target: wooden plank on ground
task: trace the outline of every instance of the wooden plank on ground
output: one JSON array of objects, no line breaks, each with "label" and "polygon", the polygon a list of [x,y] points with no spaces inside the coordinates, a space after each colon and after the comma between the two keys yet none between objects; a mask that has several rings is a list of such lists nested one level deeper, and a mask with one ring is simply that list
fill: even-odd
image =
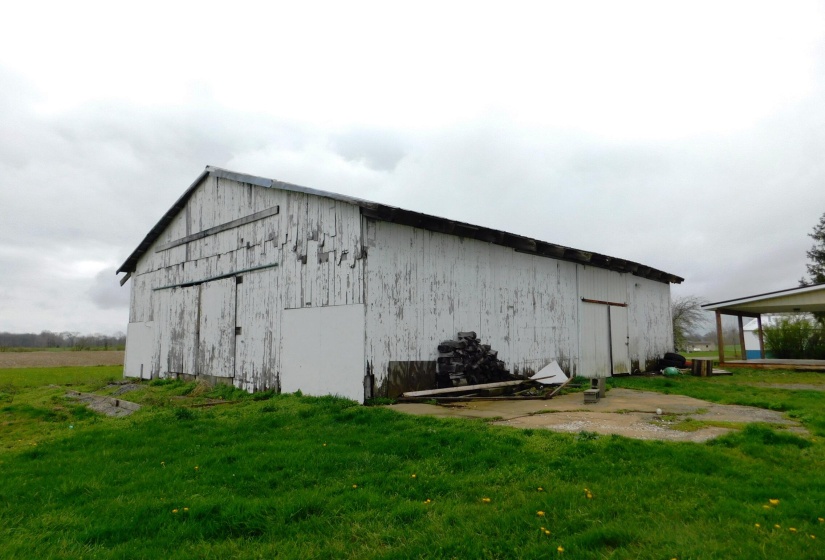
[{"label": "wooden plank on ground", "polygon": [[511,381],[453,387],[438,389],[419,391],[407,392],[402,394],[402,397],[423,397],[463,392],[486,389],[491,389],[508,387],[512,387],[531,381],[529,380],[517,380]]}]

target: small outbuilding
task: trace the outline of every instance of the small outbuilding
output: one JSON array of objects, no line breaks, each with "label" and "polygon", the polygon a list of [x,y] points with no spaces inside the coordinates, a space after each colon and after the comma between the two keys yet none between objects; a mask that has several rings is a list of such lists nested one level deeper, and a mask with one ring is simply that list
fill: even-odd
[{"label": "small outbuilding", "polygon": [[208,166],[151,230],[117,271],[132,281],[124,375],[143,378],[179,377],[231,383],[248,391],[272,389],[313,394],[336,394],[360,401],[375,396],[398,396],[402,391],[434,387],[438,342],[454,338],[459,331],[476,331],[512,372],[532,373],[555,360],[568,375],[595,377],[655,368],[659,357],[673,349],[669,286],[684,279],[643,264],[474,225]]}]

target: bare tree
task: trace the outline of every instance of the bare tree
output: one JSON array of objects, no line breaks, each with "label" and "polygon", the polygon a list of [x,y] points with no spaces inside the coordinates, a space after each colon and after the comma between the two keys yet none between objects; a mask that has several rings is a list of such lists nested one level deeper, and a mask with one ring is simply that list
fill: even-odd
[{"label": "bare tree", "polygon": [[688,337],[698,329],[705,321],[705,314],[701,307],[702,304],[706,303],[704,299],[691,295],[676,297],[672,300],[671,307],[673,326],[674,345],[677,350],[681,350],[685,348]]}]

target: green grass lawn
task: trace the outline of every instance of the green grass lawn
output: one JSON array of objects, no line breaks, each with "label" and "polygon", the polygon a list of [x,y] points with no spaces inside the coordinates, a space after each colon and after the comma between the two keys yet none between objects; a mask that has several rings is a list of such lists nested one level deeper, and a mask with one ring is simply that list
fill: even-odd
[{"label": "green grass lawn", "polygon": [[[494,426],[481,421],[436,419],[403,415],[386,408],[363,407],[344,399],[265,394],[249,396],[226,387],[211,389],[179,382],[154,382],[127,396],[147,406],[128,418],[110,419],[87,412],[63,398],[66,382],[81,390],[102,390],[106,380],[101,368],[87,368],[87,380],[58,367],[38,385],[19,370],[0,370],[0,385],[13,390],[0,394],[0,557],[5,558],[630,558],[825,558],[825,401],[825,392],[768,389],[763,383],[824,383],[825,376],[744,370],[733,377],[621,378],[614,385],[691,395],[714,401],[756,405],[788,412],[814,433],[807,438],[762,426],[751,427],[707,444],[636,441],[616,436],[574,435]],[[186,406],[220,398],[236,403],[201,408]]]}]

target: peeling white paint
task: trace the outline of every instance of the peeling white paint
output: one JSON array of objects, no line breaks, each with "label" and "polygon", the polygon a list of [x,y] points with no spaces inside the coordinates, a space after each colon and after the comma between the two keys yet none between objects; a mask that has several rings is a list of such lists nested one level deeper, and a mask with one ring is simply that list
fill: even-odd
[{"label": "peeling white paint", "polygon": [[[181,374],[225,379],[248,391],[297,388],[310,393],[332,392],[361,400],[365,372],[373,371],[379,393],[391,361],[427,362],[435,359],[437,344],[461,331],[475,331],[512,370],[534,373],[555,360],[568,374],[598,377],[645,366],[672,348],[669,284],[590,266],[519,252],[510,247],[363,217],[357,204],[304,192],[257,186],[207,174],[178,214],[139,259],[132,275],[126,376],[161,377]],[[163,246],[219,226],[229,228],[167,249]],[[264,211],[263,218],[236,226],[230,222]],[[619,304],[615,306],[582,302],[584,298]]]}]

